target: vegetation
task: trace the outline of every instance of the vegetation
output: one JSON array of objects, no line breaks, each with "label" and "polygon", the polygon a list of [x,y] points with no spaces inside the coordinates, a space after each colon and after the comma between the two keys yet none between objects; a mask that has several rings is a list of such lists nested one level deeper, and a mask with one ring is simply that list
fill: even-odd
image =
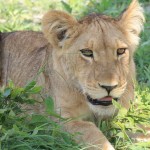
[{"label": "vegetation", "polygon": [[50,149],[57,149],[55,150],[62,149],[75,149],[79,149],[79,145],[76,144],[73,140],[73,135],[63,131],[60,125],[53,121],[48,116],[52,115],[57,117],[63,124],[67,121],[56,114],[53,110],[54,109],[53,104],[54,106],[52,99],[49,97],[44,100],[46,108],[45,111],[43,115],[37,113],[29,114],[27,109],[22,109],[21,110],[20,105],[25,105],[27,104],[33,106],[37,101],[33,99],[29,98],[34,95],[32,94],[37,94],[41,92],[42,87],[38,86],[36,86],[36,82],[34,81],[29,82],[24,88],[16,88],[12,82],[11,80],[8,87],[1,90],[0,95],[0,148],[3,150],[30,150],[37,149],[35,150]]},{"label": "vegetation", "polygon": [[[33,105],[38,102],[30,97],[34,94],[40,94],[42,87],[38,87],[34,81],[28,83],[25,87],[19,88],[14,86],[12,81],[10,81],[9,86],[1,89],[0,92],[0,149],[5,150],[31,150],[35,149],[40,150],[46,149],[51,150],[70,150],[87,149],[82,145],[77,145],[73,140],[76,135],[72,135],[63,131],[60,125],[51,120],[48,116],[51,115],[56,117],[63,123],[69,121],[62,118],[53,111],[53,102],[51,98],[45,98],[45,104],[46,108],[44,114],[37,114],[36,112],[32,114],[27,114],[26,110],[20,109],[20,104],[26,104]],[[140,132],[146,134],[146,132],[137,125],[140,124],[150,126],[150,38],[150,0],[140,0],[146,10],[145,13],[146,19],[145,30],[142,34],[141,42],[140,46],[135,55],[135,60],[137,67],[137,74],[138,84],[136,84],[136,96],[135,101],[128,112],[123,108],[114,102],[115,106],[120,108],[120,112],[118,116],[114,118],[109,122],[107,121],[103,121],[99,123],[100,128],[109,139],[116,149],[121,150],[146,150],[150,149],[150,141],[145,142],[139,141],[135,143],[132,139],[130,139],[127,133],[129,132],[134,133]],[[69,0],[65,1],[55,0],[51,1],[47,0],[1,0],[0,5],[0,31],[7,32],[5,31],[28,30],[40,30],[41,27],[40,22],[42,16],[48,9],[59,9],[67,11],[75,16],[79,18],[91,12],[95,12],[104,13],[109,15],[116,16],[129,4],[129,0],[124,1],[120,0],[81,0]]]}]

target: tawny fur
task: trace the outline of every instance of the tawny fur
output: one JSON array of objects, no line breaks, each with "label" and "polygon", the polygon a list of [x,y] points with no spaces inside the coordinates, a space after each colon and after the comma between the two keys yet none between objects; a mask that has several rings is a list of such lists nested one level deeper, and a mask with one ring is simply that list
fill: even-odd
[{"label": "tawny fur", "polygon": [[[113,18],[102,15],[93,14],[92,17],[88,16],[79,21],[78,21],[70,15],[64,12],[58,11],[50,11],[43,17],[42,24],[42,28],[44,35],[42,33],[26,31],[22,32],[17,32],[6,34],[5,33],[1,34],[1,51],[0,49],[2,68],[2,73],[1,75],[2,85],[7,85],[9,79],[13,80],[16,85],[23,86],[28,81],[34,78],[41,67],[45,67],[45,70],[39,75],[38,84],[42,85],[45,88],[43,93],[52,96],[55,102],[56,111],[66,118],[77,118],[76,120],[68,123],[65,127],[68,132],[80,132],[83,134],[79,137],[78,141],[82,140],[86,143],[92,144],[89,149],[95,150],[98,149],[110,150],[114,149],[103,134],[96,126],[96,125],[88,120],[95,121],[93,120],[106,119],[117,114],[117,111],[113,105],[109,106],[96,106],[89,103],[85,95],[88,94],[93,98],[99,99],[108,95],[106,91],[98,85],[105,85],[109,86],[118,85],[115,89],[111,91],[110,95],[113,97],[119,97],[119,103],[129,109],[129,101],[134,99],[134,90],[135,68],[133,58],[133,54],[139,42],[139,34],[142,30],[144,21],[143,10],[137,0],[133,0],[128,8],[120,17],[113,19]],[[79,50],[86,48],[91,49],[94,54],[94,58],[90,58],[84,57]],[[116,53],[118,48],[127,48],[126,53],[118,57]]]}]

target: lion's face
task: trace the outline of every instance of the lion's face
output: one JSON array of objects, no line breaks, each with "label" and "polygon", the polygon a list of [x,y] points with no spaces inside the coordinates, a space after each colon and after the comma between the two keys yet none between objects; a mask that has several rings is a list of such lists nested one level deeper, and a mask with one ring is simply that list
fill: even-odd
[{"label": "lion's face", "polygon": [[[94,20],[96,21],[92,23],[84,30],[84,25],[81,25],[82,30],[83,30],[76,40],[72,42],[70,47],[66,50],[64,54],[62,54],[64,69],[70,71],[70,78],[76,78],[75,82],[83,93],[92,99],[96,99],[95,104],[99,101],[103,101],[105,102],[100,104],[105,105],[109,105],[110,103],[108,96],[116,99],[120,98],[126,88],[128,71],[129,69],[129,52],[128,45],[126,41],[126,37],[114,26],[108,22],[103,20],[103,22],[99,21]],[[94,105],[94,100],[93,103]]]},{"label": "lion's face", "polygon": [[[43,20],[43,30],[46,36],[50,42],[54,47],[53,56],[56,61],[56,66],[61,66],[61,71],[75,88],[84,94],[86,100],[90,107],[93,111],[97,112],[101,109],[108,111],[107,108],[111,111],[106,113],[112,115],[114,110],[112,103],[112,99],[119,101],[123,95],[126,89],[128,82],[129,70],[131,69],[131,65],[133,52],[137,45],[139,40],[138,36],[142,27],[142,22],[144,21],[144,17],[139,12],[139,16],[137,16],[137,12],[132,14],[131,11],[135,4],[135,1],[119,19],[113,19],[108,17],[95,14],[89,16],[78,22],[74,18],[67,14],[62,12],[56,11],[50,12],[46,14]],[[138,19],[133,16],[140,17],[139,21],[139,25],[131,25]]]},{"label": "lion's face", "polygon": [[64,52],[61,57],[63,66],[66,73],[73,82],[76,87],[79,90],[84,93],[86,99],[89,105],[93,105],[96,107],[103,107],[108,108],[105,106],[112,107],[112,99],[119,100],[126,88],[127,82],[127,78],[129,70],[130,55],[129,46],[126,40],[127,40],[125,36],[115,25],[107,21],[103,20],[102,21],[98,18],[85,28],[85,25],[83,24],[80,25],[79,30],[83,32],[79,34],[77,39],[72,41],[68,47],[68,41],[66,40],[67,47],[64,42]]}]

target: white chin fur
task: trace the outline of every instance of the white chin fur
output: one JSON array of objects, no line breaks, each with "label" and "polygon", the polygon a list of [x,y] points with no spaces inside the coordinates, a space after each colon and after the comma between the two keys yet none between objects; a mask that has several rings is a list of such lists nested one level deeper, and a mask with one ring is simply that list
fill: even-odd
[{"label": "white chin fur", "polygon": [[88,105],[90,109],[92,112],[93,113],[100,119],[105,119],[113,117],[117,114],[118,110],[112,105],[108,106],[94,105],[92,105],[92,104],[88,102]]}]

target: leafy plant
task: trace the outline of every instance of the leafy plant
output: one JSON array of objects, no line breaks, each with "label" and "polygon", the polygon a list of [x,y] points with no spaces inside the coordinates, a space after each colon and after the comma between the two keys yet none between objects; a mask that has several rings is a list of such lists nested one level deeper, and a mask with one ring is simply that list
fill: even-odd
[{"label": "leafy plant", "polygon": [[131,139],[130,136],[136,133],[137,135],[137,133],[141,134],[146,135],[146,131],[140,126],[146,126],[150,128],[150,89],[146,87],[145,87],[142,91],[140,86],[137,86],[136,91],[136,97],[134,102],[131,102],[131,106],[129,110],[128,111],[118,103],[115,101],[113,101],[113,103],[115,106],[115,107],[119,109],[119,112],[117,116],[111,120],[109,121],[102,121],[100,125],[101,130],[102,130],[114,145],[116,149],[121,150],[149,150],[150,146],[150,141],[142,141],[142,140],[137,142],[136,139],[136,138]]},{"label": "leafy plant", "polygon": [[75,143],[73,139],[74,135],[72,135],[62,130],[62,127],[58,124],[48,117],[49,115],[57,117],[57,121],[59,119],[62,123],[67,120],[62,118],[57,114],[54,111],[53,102],[51,98],[50,97],[45,99],[46,111],[42,113],[44,114],[39,114],[35,112],[31,112],[33,113],[29,115],[27,110],[22,108],[25,105],[32,106],[36,103],[37,106],[37,102],[35,99],[31,98],[35,94],[39,94],[42,88],[40,86],[36,86],[36,82],[34,81],[28,83],[24,88],[16,87],[14,85],[12,81],[10,81],[8,87],[4,88],[0,91],[0,149],[11,150],[31,150],[35,149],[40,150],[44,149],[51,150],[68,149],[68,150],[73,147],[74,150],[76,150],[80,148],[80,146]]}]

